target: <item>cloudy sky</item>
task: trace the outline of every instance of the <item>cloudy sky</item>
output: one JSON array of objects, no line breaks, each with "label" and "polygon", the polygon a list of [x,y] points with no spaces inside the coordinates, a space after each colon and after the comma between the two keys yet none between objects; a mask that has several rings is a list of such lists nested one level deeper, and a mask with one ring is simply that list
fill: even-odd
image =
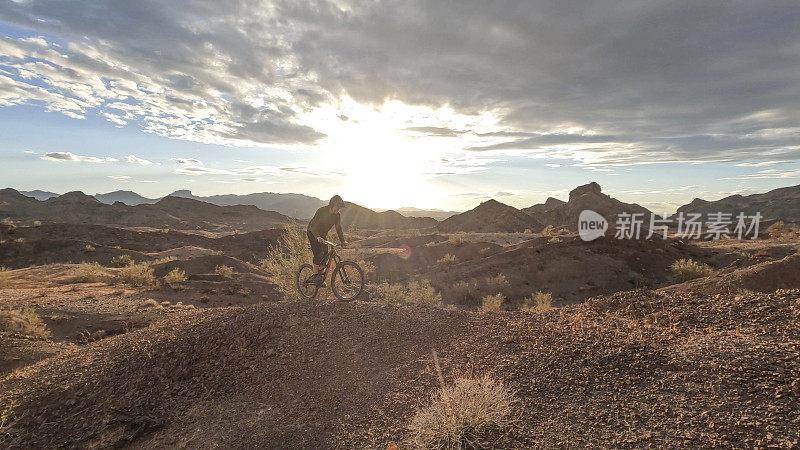
[{"label": "cloudy sky", "polygon": [[566,194],[574,186],[596,180],[613,196],[667,213],[697,197],[713,199],[734,193],[752,193],[800,183],[800,7],[797,1],[466,1],[152,1],[0,0],[0,184],[23,190],[104,192],[125,188],[153,198],[183,188],[199,193],[299,192],[326,198],[338,192],[348,199],[379,209],[406,206],[465,210],[490,197],[521,207]]}]

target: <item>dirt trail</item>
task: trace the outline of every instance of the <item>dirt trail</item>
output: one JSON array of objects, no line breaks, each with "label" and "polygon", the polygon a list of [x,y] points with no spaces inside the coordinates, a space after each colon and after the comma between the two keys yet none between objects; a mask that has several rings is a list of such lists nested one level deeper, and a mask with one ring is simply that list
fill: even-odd
[{"label": "dirt trail", "polygon": [[0,401],[8,420],[0,436],[0,443],[10,447],[97,446],[129,445],[139,448],[162,446],[246,448],[321,448],[382,447],[401,438],[414,410],[438,384],[429,357],[432,347],[439,351],[447,380],[460,371],[491,372],[515,389],[520,400],[520,429],[507,437],[509,447],[551,446],[784,446],[800,446],[800,290],[763,294],[705,296],[687,292],[637,291],[617,294],[544,313],[474,313],[433,308],[355,303],[302,304],[287,302],[188,313],[129,334],[109,338],[18,371],[0,381]]}]

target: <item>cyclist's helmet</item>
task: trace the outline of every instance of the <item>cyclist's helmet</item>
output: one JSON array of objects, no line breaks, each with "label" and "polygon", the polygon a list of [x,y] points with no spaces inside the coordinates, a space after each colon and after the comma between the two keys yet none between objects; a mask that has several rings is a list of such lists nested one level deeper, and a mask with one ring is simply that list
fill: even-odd
[{"label": "cyclist's helmet", "polygon": [[337,206],[341,208],[345,207],[345,204],[342,198],[338,195],[334,195],[330,200],[329,205],[333,207],[333,206]]}]

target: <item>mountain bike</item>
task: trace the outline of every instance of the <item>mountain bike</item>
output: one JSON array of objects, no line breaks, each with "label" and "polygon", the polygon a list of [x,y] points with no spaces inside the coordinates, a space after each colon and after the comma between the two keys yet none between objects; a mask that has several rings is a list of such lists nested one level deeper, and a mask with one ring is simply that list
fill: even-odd
[{"label": "mountain bike", "polygon": [[314,299],[325,280],[331,267],[331,263],[335,264],[331,278],[331,289],[336,297],[341,301],[351,301],[358,297],[364,289],[365,279],[363,269],[355,262],[341,259],[336,251],[337,245],[324,239],[323,243],[330,247],[326,257],[325,269],[321,280],[316,282],[308,280],[315,273],[312,264],[304,264],[300,266],[296,276],[296,285],[301,298],[308,300]]}]

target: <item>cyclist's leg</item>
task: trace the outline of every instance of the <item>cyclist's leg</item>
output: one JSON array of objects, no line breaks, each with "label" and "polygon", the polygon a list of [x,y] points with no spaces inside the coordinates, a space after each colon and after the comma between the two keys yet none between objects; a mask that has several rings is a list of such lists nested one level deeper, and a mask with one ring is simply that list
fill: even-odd
[{"label": "cyclist's leg", "polygon": [[318,277],[318,275],[322,270],[321,264],[325,257],[327,249],[325,245],[318,242],[317,240],[310,231],[307,231],[307,235],[312,249],[313,256],[314,278]]}]

